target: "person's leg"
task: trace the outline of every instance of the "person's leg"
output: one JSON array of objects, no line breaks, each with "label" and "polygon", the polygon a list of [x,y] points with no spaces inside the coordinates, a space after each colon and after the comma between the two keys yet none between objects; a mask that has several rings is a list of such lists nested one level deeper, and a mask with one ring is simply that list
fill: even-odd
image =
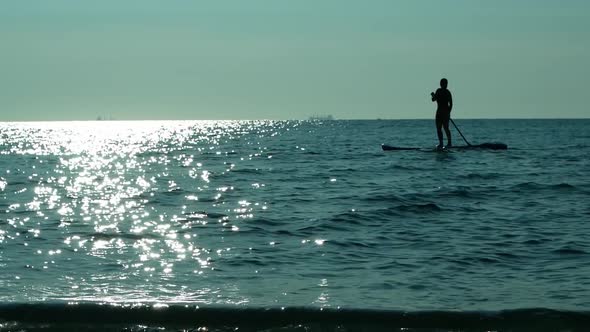
[{"label": "person's leg", "polygon": [[438,147],[442,148],[443,144],[443,135],[442,130],[443,122],[441,118],[437,116],[436,119],[437,136],[438,136],[439,143]]},{"label": "person's leg", "polygon": [[[449,124],[450,117],[447,117],[443,123],[444,128],[447,139],[447,146],[452,146],[451,131],[450,133]],[[442,143],[442,134],[440,139],[441,141]]]}]

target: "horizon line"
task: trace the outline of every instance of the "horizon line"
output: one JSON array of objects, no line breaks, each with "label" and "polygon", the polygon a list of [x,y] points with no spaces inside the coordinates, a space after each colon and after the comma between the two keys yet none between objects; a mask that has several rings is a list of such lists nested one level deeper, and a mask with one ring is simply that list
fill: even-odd
[{"label": "horizon line", "polygon": [[[295,119],[273,119],[269,118],[251,119],[132,119],[124,119],[92,120],[88,119],[60,120],[0,120],[0,123],[31,123],[54,122],[136,122],[158,122],[156,121],[167,122],[196,121],[318,121],[322,122],[339,121],[400,121],[435,120],[430,118],[351,118],[315,119]],[[460,117],[452,119],[459,120],[590,120],[590,117],[543,117],[535,118],[530,117],[498,118],[464,118]]]}]

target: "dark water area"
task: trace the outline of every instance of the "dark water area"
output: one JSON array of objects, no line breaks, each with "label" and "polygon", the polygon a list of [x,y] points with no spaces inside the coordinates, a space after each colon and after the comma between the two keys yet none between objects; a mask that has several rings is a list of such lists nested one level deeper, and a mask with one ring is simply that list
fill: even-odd
[{"label": "dark water area", "polygon": [[21,329],[32,331],[155,331],[159,330],[176,331],[350,331],[538,331],[587,331],[590,324],[590,312],[573,312],[538,309],[510,310],[495,312],[451,312],[437,311],[417,312],[335,309],[289,308],[244,309],[226,308],[202,308],[187,306],[158,306],[154,307],[137,305],[55,304],[36,305],[32,304],[0,305],[0,319],[5,320],[0,326],[0,332]]},{"label": "dark water area", "polygon": [[[470,143],[504,142],[509,150],[466,150],[431,152],[437,141],[432,120],[397,121],[229,121],[0,123],[0,321],[0,331],[97,328],[100,318],[114,330],[136,330],[158,328],[196,330],[194,317],[211,331],[252,329],[251,322],[270,324],[257,330],[280,331],[373,331],[409,328],[431,331],[527,330],[582,331],[590,304],[590,120],[455,120]],[[381,151],[381,144],[424,147],[423,151]],[[148,312],[154,305],[171,317],[180,316],[181,326],[172,326],[170,320]],[[204,317],[243,317],[224,325]],[[88,317],[89,326],[81,325],[78,317]],[[462,144],[460,136],[454,131],[454,145]],[[357,317],[361,325],[354,325],[347,317]],[[137,317],[121,321],[110,317]],[[196,305],[205,311],[191,312]]]}]

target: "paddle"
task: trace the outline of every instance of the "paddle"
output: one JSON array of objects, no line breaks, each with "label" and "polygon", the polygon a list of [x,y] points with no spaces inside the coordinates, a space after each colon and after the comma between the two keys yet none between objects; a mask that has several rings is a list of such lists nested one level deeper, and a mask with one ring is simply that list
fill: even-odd
[{"label": "paddle", "polygon": [[473,145],[469,143],[459,129],[452,119],[451,118],[449,119],[452,123],[463,139],[467,144],[468,146],[472,146]]}]

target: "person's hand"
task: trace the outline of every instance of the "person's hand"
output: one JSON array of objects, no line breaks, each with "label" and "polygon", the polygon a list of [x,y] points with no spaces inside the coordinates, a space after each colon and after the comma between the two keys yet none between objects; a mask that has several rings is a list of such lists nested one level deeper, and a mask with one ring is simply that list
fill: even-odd
[{"label": "person's hand", "polygon": [[431,92],[431,97],[433,97],[435,93],[433,92]]}]

